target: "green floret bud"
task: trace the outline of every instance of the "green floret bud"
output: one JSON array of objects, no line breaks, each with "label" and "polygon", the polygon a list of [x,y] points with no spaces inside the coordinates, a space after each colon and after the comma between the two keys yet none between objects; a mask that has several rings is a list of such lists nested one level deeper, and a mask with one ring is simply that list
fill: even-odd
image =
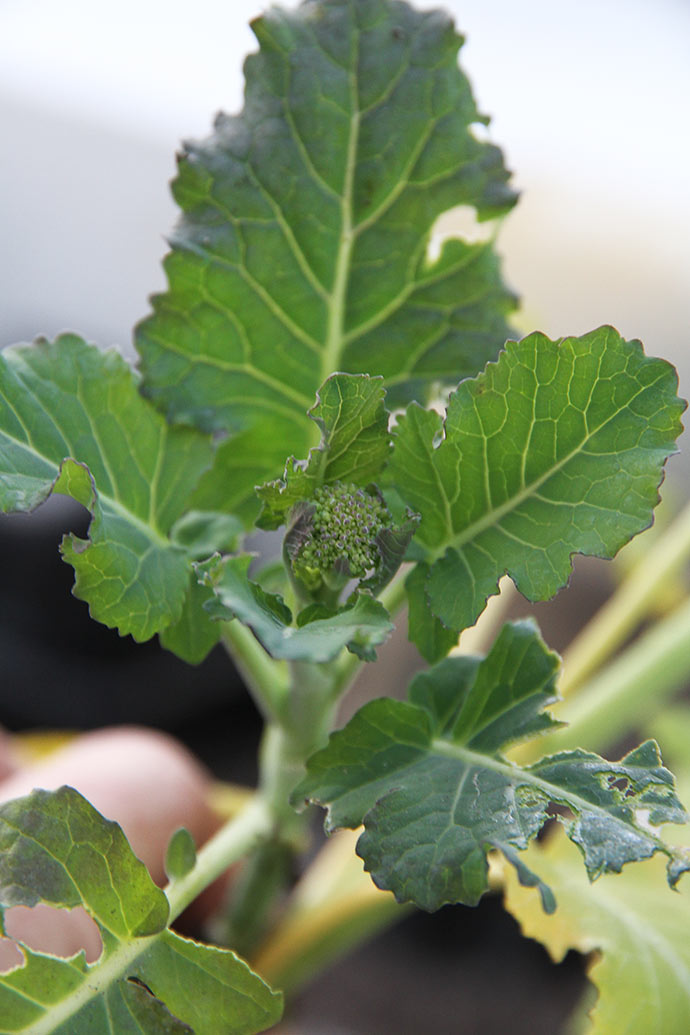
[{"label": "green floret bud", "polygon": [[308,533],[293,559],[293,572],[308,586],[324,579],[329,582],[334,576],[341,581],[351,578],[361,578],[378,566],[381,557],[376,537],[391,524],[391,515],[382,499],[354,485],[335,482],[331,485],[318,487],[310,501],[310,513]]}]

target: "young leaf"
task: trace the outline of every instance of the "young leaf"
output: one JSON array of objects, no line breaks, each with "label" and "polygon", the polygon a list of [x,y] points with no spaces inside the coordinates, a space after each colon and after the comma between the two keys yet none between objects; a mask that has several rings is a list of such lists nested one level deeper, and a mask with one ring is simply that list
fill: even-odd
[{"label": "young leaf", "polygon": [[444,644],[429,634],[429,619],[418,620],[424,609],[455,633],[474,623],[502,575],[507,572],[528,600],[550,598],[568,580],[574,552],[610,558],[630,538],[650,524],[665,461],[674,450],[684,403],[677,398],[677,376],[668,362],[645,357],[639,342],[625,342],[613,328],[604,327],[583,336],[555,342],[538,333],[508,344],[496,363],[490,363],[480,376],[462,383],[451,396],[445,422],[436,413],[412,404],[399,422],[388,473],[402,499],[422,516],[416,541],[426,551],[427,577],[407,584],[412,603],[411,637],[432,661]]},{"label": "young leaf", "polygon": [[532,847],[527,852],[530,864],[538,868],[556,892],[559,908],[554,918],[534,911],[530,896],[523,891],[508,871],[506,878],[505,906],[518,920],[525,935],[543,943],[556,963],[561,961],[570,949],[593,955],[587,974],[599,992],[587,1030],[600,1035],[623,1032],[627,1035],[648,1035],[653,1032],[674,1034],[685,1030],[690,1012],[690,888],[681,884],[679,895],[670,895],[661,882],[662,870],[659,858],[650,859],[614,878],[604,878],[591,888],[578,864],[577,855],[564,837],[552,836],[544,848]]},{"label": "young leaf", "polygon": [[167,847],[165,859],[165,871],[169,879],[185,877],[193,868],[196,862],[196,846],[193,837],[185,827],[180,827],[173,834]]},{"label": "young leaf", "polygon": [[374,647],[384,642],[393,630],[385,607],[365,594],[357,594],[355,602],[323,617],[321,608],[313,619],[298,627],[292,626],[292,614],[279,596],[267,592],[246,577],[252,559],[248,554],[223,559],[216,557],[196,566],[200,581],[213,590],[214,598],[206,607],[212,616],[226,621],[237,618],[249,626],[273,658],[322,662],[330,661],[345,647],[367,660],[375,659]]},{"label": "young leaf", "polygon": [[312,449],[306,462],[300,465],[293,456],[287,463],[283,478],[257,488],[257,493],[264,507],[256,525],[266,529],[276,528],[285,522],[286,515],[295,504],[311,497],[318,486],[338,481],[363,486],[375,479],[387,462],[390,453],[391,437],[388,431],[388,414],[383,401],[385,393],[381,379],[360,375],[334,374],[326,381],[317,394],[317,401],[307,415],[320,427],[322,438],[319,447]]},{"label": "young leaf", "polygon": [[[540,880],[516,855],[539,833],[553,803],[571,810],[573,819],[563,819],[569,836],[581,847],[590,879],[661,850],[669,856],[669,882],[674,883],[690,864],[667,847],[648,825],[683,821],[687,818],[674,793],[672,775],[661,766],[656,745],[649,741],[616,763],[582,751],[564,752],[522,769],[505,760],[501,752],[513,741],[541,733],[555,724],[543,708],[556,699],[557,657],[546,649],[530,621],[505,626],[486,659],[450,658],[413,681],[407,703],[383,698],[364,706],[308,763],[307,775],[294,793],[295,802],[306,799],[328,807],[327,828],[366,826],[357,848],[376,884],[430,911],[448,902],[475,904],[487,888],[487,851],[498,847],[516,867],[521,883],[540,885],[544,907],[553,909],[553,897]],[[641,810],[648,812],[649,821],[642,822]]]},{"label": "young leaf", "polygon": [[246,106],[239,117],[218,116],[211,138],[186,145],[173,191],[182,212],[165,265],[170,289],[153,300],[154,312],[135,333],[147,392],[172,418],[240,436],[220,448],[216,462],[228,481],[204,480],[196,505],[225,510],[231,496],[235,512],[249,513],[255,484],[280,475],[286,455],[305,456],[312,440],[306,413],[320,384],[335,370],[382,374],[395,402],[425,395],[429,383],[456,383],[459,377],[477,372],[508,335],[505,317],[515,302],[502,283],[491,243],[448,242],[434,262],[426,256],[432,225],[441,214],[458,205],[473,206],[481,219],[501,214],[515,202],[499,150],[473,136],[472,124],[487,121],[477,112],[467,80],[456,65],[460,40],[447,16],[376,0],[309,0],[293,12],[275,8],[252,24],[261,50],[246,61]]},{"label": "young leaf", "polygon": [[90,510],[93,516],[87,542],[70,535],[63,540],[62,553],[76,570],[75,595],[88,602],[92,617],[141,641],[178,622],[190,607],[190,559],[196,551],[176,535],[179,519],[202,472],[212,463],[212,448],[208,439],[191,428],[171,428],[139,393],[131,370],[116,352],[103,353],[74,335],[63,335],[54,342],[38,341],[33,345],[6,349],[0,358],[0,507],[5,511],[33,509],[53,492],[68,494]]},{"label": "young leaf", "polygon": [[61,908],[83,906],[98,925],[104,946],[98,961],[87,965],[83,952],[66,960],[21,947],[26,963],[0,975],[0,1014],[4,1032],[59,1033],[63,1035],[120,1035],[125,1032],[189,1031],[188,1024],[197,1035],[216,1035],[220,1031],[242,1035],[265,1030],[280,1018],[282,1000],[233,953],[181,938],[167,928],[168,904],[165,894],[154,885],[144,865],[133,854],[119,826],[103,817],[77,792],[66,786],[55,792],[38,791],[0,807],[0,908],[42,902]]}]

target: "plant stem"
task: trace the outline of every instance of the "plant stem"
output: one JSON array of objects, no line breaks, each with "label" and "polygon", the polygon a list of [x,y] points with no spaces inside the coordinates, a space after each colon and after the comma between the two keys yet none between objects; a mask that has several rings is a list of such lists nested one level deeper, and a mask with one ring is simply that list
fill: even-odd
[{"label": "plant stem", "polygon": [[595,750],[602,750],[634,728],[643,725],[658,712],[663,702],[684,685],[690,676],[690,599],[680,607],[656,624],[636,641],[622,654],[580,689],[577,694],[557,707],[557,717],[569,722],[568,726],[519,749],[511,756],[521,762],[555,751],[581,746]]},{"label": "plant stem", "polygon": [[411,906],[399,906],[391,893],[379,890],[364,870],[354,850],[360,831],[341,830],[327,840],[295,888],[280,922],[252,960],[252,965],[271,983],[291,993],[360,943],[406,915]]},{"label": "plant stem", "polygon": [[259,710],[267,722],[274,721],[289,693],[289,671],[286,663],[272,659],[249,629],[237,619],[223,624],[222,639],[223,644],[230,655]]},{"label": "plant stem", "polygon": [[218,831],[199,852],[194,868],[184,877],[171,881],[165,889],[170,903],[170,923],[174,920],[194,899],[232,864],[245,856],[271,831],[272,817],[261,795],[256,795],[252,802]]},{"label": "plant stem", "polygon": [[[338,700],[353,684],[364,662],[353,653],[346,651],[332,664],[333,682],[331,694],[334,701]],[[391,619],[395,619],[406,604],[405,579],[409,570],[409,565],[403,565],[381,593],[378,598],[390,615]]]},{"label": "plant stem", "polygon": [[647,614],[666,583],[676,575],[681,567],[690,557],[690,504],[688,504],[658,538],[621,584],[615,593],[573,641],[564,655],[564,666],[559,688],[563,697],[567,697],[591,675],[625,640]]}]

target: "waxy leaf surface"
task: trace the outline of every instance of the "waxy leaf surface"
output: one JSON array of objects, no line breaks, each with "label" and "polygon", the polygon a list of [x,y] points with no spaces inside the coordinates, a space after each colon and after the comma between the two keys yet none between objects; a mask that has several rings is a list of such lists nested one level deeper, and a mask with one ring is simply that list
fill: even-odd
[{"label": "waxy leaf surface", "polygon": [[472,206],[483,219],[503,214],[515,201],[499,149],[474,137],[471,126],[482,121],[456,57],[461,40],[446,15],[377,0],[308,0],[293,12],[274,8],[252,24],[261,50],[247,60],[245,106],[239,117],[218,116],[211,138],[185,145],[173,191],[182,213],[165,266],[170,289],[153,300],[154,313],[137,328],[136,342],[143,364],[145,390],[172,418],[232,433],[216,459],[227,480],[221,486],[209,476],[200,488],[198,506],[225,507],[248,517],[256,511],[253,486],[281,475],[286,455],[305,456],[314,439],[306,413],[320,384],[335,370],[382,375],[395,403],[425,396],[428,386],[477,372],[508,336],[505,318],[515,302],[502,283],[492,244],[447,240],[437,260],[428,260],[429,235],[438,216],[456,206]]},{"label": "waxy leaf surface", "polygon": [[316,404],[308,413],[320,428],[322,437],[320,445],[312,449],[306,462],[300,463],[293,458],[289,459],[282,478],[256,489],[264,508],[256,524],[263,528],[277,528],[285,521],[288,511],[299,501],[309,499],[318,486],[341,482],[365,486],[374,480],[386,464],[390,453],[391,439],[388,429],[388,414],[383,401],[385,393],[381,378],[371,378],[366,375],[335,374],[328,379],[318,392]]},{"label": "waxy leaf surface", "polygon": [[201,583],[212,589],[215,597],[205,606],[210,615],[223,621],[237,618],[250,627],[273,658],[319,662],[330,661],[345,647],[367,660],[375,659],[374,648],[384,642],[394,628],[383,605],[366,594],[358,594],[354,602],[325,617],[317,617],[299,626],[293,625],[293,616],[281,597],[266,591],[248,578],[247,572],[253,558],[249,555],[221,559],[217,557],[196,566]]},{"label": "waxy leaf surface", "polygon": [[[564,752],[522,769],[505,760],[501,752],[512,742],[535,735],[556,725],[542,709],[554,700],[558,658],[547,650],[530,622],[506,625],[486,659],[449,658],[413,681],[407,702],[381,699],[364,706],[344,728],[331,736],[328,746],[309,759],[306,776],[294,793],[294,801],[309,800],[328,807],[327,828],[365,826],[357,848],[377,886],[394,891],[397,898],[433,911],[449,901],[475,904],[487,888],[487,851],[499,848],[516,868],[521,883],[538,886],[547,911],[554,909],[553,894],[517,855],[539,833],[554,803],[569,809],[573,818],[564,820],[569,837],[580,847],[590,879],[661,850],[669,856],[669,881],[674,883],[688,863],[665,845],[648,823],[685,822],[686,816],[674,793],[672,775],[661,766],[657,747],[651,740],[615,763],[583,751]],[[650,816],[647,824],[638,817],[640,809]]]},{"label": "waxy leaf surface", "polygon": [[464,381],[450,397],[446,418],[412,404],[399,422],[388,474],[401,497],[422,517],[415,541],[424,552],[425,576],[408,584],[413,615],[411,636],[431,661],[443,646],[443,637],[431,634],[433,625],[423,609],[455,633],[473,624],[505,572],[530,601],[550,598],[570,577],[573,552],[611,558],[624,543],[650,524],[665,461],[674,450],[684,404],[677,396],[677,375],[668,362],[645,357],[639,342],[626,342],[613,328],[604,327],[580,337],[555,342],[538,333],[508,345],[497,361],[476,378]]},{"label": "waxy leaf surface", "polygon": [[[6,349],[0,357],[0,507],[5,511],[32,510],[53,492],[67,494],[89,509],[93,517],[87,542],[71,535],[64,538],[61,551],[76,571],[74,594],[88,603],[92,617],[142,641],[183,620],[183,614],[193,608],[190,560],[195,556],[195,550],[172,533],[202,472],[212,464],[212,449],[208,438],[190,428],[171,428],[137,390],[137,382],[124,360],[114,352],[103,353],[74,335],[63,335],[55,341]],[[203,611],[189,620],[206,621]],[[206,556],[219,547],[211,545]]]},{"label": "waxy leaf surface", "polygon": [[0,807],[0,912],[13,905],[33,906],[40,902],[59,908],[84,907],[99,926],[104,951],[96,962],[87,965],[83,952],[69,958],[57,958],[22,946],[25,964],[0,975],[0,1015],[3,1033],[55,1033],[62,1035],[122,1035],[194,1032],[198,1035],[247,1035],[264,1030],[279,1020],[283,1000],[231,952],[207,946],[182,938],[167,928],[169,910],[166,896],[152,881],[144,865],[134,855],[119,825],[103,818],[79,793],[65,786],[56,792],[37,791]]},{"label": "waxy leaf surface", "polygon": [[591,887],[582,871],[576,852],[565,838],[553,836],[543,848],[532,846],[527,853],[530,865],[535,867],[554,890],[558,901],[557,914],[549,917],[534,911],[532,900],[507,872],[505,905],[520,923],[524,934],[543,943],[556,963],[561,961],[570,949],[593,955],[587,974],[598,990],[598,998],[591,1012],[591,1023],[577,1029],[602,1035],[673,1035],[685,1031],[690,1011],[690,887],[684,880],[679,886],[679,894],[672,894],[663,882],[663,867],[659,858],[650,859],[615,877],[606,877]]}]

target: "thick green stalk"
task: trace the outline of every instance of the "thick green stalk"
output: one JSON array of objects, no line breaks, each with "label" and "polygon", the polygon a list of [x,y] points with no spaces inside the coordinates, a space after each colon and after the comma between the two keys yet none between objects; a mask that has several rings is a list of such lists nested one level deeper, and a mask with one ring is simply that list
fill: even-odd
[{"label": "thick green stalk", "polygon": [[248,627],[236,619],[223,624],[222,639],[223,644],[230,655],[257,707],[267,722],[273,721],[281,709],[288,694],[290,685],[288,665],[283,661],[276,661],[268,654]]},{"label": "thick green stalk", "polygon": [[690,505],[689,503],[656,540],[607,602],[573,641],[564,654],[564,666],[559,688],[562,695],[566,698],[572,693],[615,652],[648,614],[665,585],[675,577],[690,557]]},{"label": "thick green stalk", "polygon": [[[337,702],[353,684],[361,668],[364,663],[354,654],[345,650],[333,664],[333,682],[331,692],[332,699]],[[397,617],[405,606],[406,602],[405,580],[409,570],[409,565],[403,565],[398,571],[391,581],[380,594],[379,599],[393,620]]]}]

